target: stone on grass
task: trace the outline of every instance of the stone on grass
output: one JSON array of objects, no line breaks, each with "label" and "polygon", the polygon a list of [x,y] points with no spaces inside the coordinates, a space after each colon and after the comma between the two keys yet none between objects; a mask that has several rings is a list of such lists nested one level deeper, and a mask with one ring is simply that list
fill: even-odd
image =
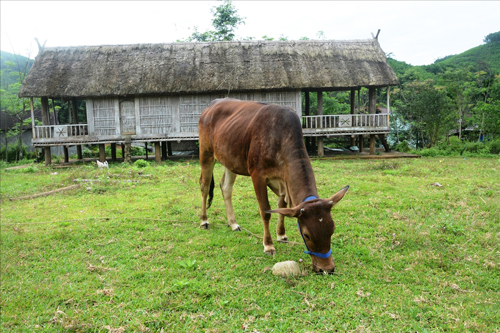
[{"label": "stone on grass", "polygon": [[285,262],[280,262],[275,264],[272,269],[274,275],[286,276],[299,275],[301,274],[300,268],[298,263],[294,261],[283,261]]}]

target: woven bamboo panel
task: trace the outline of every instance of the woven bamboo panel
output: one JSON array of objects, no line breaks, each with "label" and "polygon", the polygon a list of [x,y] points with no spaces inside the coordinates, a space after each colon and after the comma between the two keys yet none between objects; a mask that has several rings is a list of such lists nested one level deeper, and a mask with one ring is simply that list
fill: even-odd
[{"label": "woven bamboo panel", "polygon": [[94,114],[94,131],[95,135],[116,135],[116,127],[120,125],[116,123],[115,113],[116,115],[115,109],[114,100],[110,99],[101,99],[97,100],[94,100],[94,104],[93,108]]},{"label": "woven bamboo panel", "polygon": [[140,117],[140,126],[143,134],[155,134],[170,133],[174,131],[173,124],[173,107],[171,98],[167,97],[147,97],[139,99]]}]

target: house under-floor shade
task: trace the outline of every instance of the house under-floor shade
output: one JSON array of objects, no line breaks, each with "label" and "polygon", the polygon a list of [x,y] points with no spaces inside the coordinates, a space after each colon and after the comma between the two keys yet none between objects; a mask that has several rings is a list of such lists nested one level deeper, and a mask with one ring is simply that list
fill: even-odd
[{"label": "house under-floor shade", "polygon": [[[87,46],[46,48],[41,50],[19,92],[20,97],[42,98],[43,126],[34,126],[33,146],[40,147],[98,144],[104,154],[104,144],[111,143],[113,148],[118,143],[153,142],[158,153],[161,143],[198,140],[197,128],[199,116],[213,99],[227,97],[291,106],[302,119],[304,137],[317,137],[318,153],[322,154],[322,138],[340,135],[353,137],[365,134],[387,134],[390,130],[387,114],[376,114],[376,88],[390,87],[398,83],[396,75],[387,62],[378,40],[374,39],[340,41],[332,40],[278,41],[242,41],[220,42]],[[61,99],[69,101],[86,100],[87,124],[78,123],[75,106],[72,124],[49,124],[49,99]],[[351,115],[322,115],[322,91],[347,90],[351,92]],[[369,89],[369,114],[356,113],[356,93],[362,86]],[[318,93],[318,115],[309,115],[310,93]],[[305,107],[302,111],[302,92],[305,92]],[[46,154],[46,162],[50,164],[50,154]]]}]

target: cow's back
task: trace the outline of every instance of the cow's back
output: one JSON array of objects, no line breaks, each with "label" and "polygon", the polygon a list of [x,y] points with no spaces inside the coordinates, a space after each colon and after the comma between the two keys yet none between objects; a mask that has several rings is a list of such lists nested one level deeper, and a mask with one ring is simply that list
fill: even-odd
[{"label": "cow's back", "polygon": [[272,104],[267,104],[251,101],[241,101],[229,98],[215,101],[202,113],[199,123],[200,143],[200,154],[204,151],[210,151],[220,163],[237,174],[248,175],[254,167],[264,167],[270,170],[282,167],[283,159],[288,150],[300,149],[304,148],[302,137],[302,132],[300,120],[296,113],[290,108]]}]

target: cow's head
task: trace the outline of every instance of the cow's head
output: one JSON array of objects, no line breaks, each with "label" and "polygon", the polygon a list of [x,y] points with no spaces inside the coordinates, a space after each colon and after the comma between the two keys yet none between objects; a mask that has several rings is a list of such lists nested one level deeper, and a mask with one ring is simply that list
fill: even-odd
[{"label": "cow's head", "polygon": [[282,208],[270,211],[270,213],[278,213],[290,217],[296,217],[298,221],[298,225],[307,249],[306,253],[310,254],[312,262],[313,271],[319,274],[325,273],[332,274],[335,268],[334,262],[330,253],[331,239],[335,226],[331,216],[331,208],[342,199],[350,187],[347,186],[328,199],[315,199],[303,202],[297,206],[292,208]]}]

